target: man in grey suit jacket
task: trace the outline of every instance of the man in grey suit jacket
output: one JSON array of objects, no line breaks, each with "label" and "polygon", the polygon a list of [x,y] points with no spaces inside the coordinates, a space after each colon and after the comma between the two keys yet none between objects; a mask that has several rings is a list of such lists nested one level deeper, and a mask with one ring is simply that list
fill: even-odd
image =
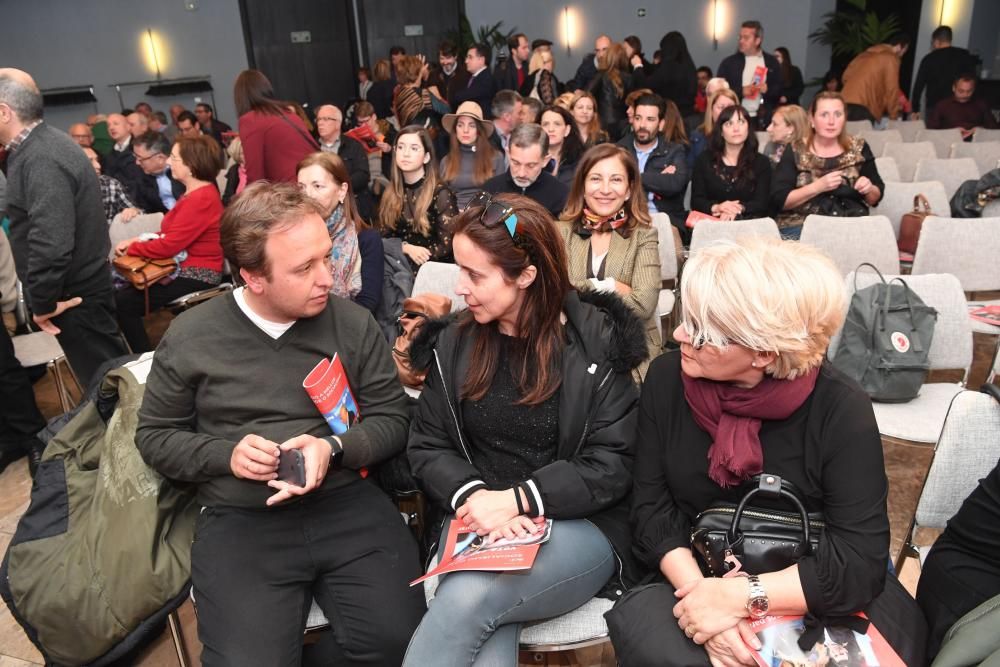
[{"label": "man in grey suit jacket", "polygon": [[101,363],[127,353],[116,324],[108,258],[110,245],[97,175],[79,146],[68,135],[42,122],[42,96],[29,74],[15,69],[0,69],[0,141],[8,151],[7,211],[10,221],[12,249],[28,306],[38,327],[57,336],[70,364],[83,385],[89,384]]}]

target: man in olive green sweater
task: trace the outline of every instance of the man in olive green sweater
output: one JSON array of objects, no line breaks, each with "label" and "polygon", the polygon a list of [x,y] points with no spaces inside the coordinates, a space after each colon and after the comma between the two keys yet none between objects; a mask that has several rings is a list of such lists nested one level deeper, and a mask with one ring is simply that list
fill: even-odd
[{"label": "man in olive green sweater", "polygon": [[[421,573],[416,544],[385,494],[357,472],[403,450],[408,426],[406,402],[389,349],[367,309],[329,295],[331,241],[319,209],[292,186],[261,183],[250,186],[223,216],[221,236],[225,255],[246,284],[175,319],[157,349],[139,415],[136,443],[145,461],[168,478],[196,484],[203,505],[192,550],[192,577],[197,603],[203,665],[298,665],[305,614],[314,596],[331,624],[335,640],[327,664],[398,665],[425,606],[419,589],[407,585]],[[302,381],[317,362],[336,353],[343,364],[362,420],[336,437],[303,388]],[[276,479],[280,450],[300,449],[305,460],[305,487],[298,487]]]}]

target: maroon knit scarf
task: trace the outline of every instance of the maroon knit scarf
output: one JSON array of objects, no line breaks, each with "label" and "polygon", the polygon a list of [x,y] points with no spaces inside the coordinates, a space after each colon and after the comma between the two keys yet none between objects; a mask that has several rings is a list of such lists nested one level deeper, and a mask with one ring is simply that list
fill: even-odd
[{"label": "maroon knit scarf", "polygon": [[693,378],[681,373],[686,398],[697,424],[714,439],[708,453],[709,463],[709,477],[722,487],[732,487],[763,471],[763,457],[759,433],[762,420],[785,420],[802,405],[814,389],[818,374],[818,368],[793,380],[777,380],[767,375],[757,386],[749,389],[738,387],[729,383]]}]

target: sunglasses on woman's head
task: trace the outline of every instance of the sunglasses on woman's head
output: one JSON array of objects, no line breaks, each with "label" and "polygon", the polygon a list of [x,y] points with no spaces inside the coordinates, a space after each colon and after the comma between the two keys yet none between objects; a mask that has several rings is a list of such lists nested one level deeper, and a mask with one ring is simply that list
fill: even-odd
[{"label": "sunglasses on woman's head", "polygon": [[520,225],[517,216],[514,212],[513,207],[498,201],[493,201],[491,194],[481,190],[471,199],[468,208],[482,208],[478,220],[484,227],[491,228],[501,224],[505,226],[512,239],[516,241],[518,236],[524,239],[524,233],[518,234]]}]

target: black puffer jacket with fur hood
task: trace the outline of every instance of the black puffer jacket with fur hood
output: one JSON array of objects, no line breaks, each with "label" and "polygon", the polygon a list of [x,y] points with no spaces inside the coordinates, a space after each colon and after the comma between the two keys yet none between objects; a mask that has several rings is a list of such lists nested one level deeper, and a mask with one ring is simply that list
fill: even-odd
[{"label": "black puffer jacket with fur hood", "polygon": [[[631,533],[628,521],[639,395],[630,372],[648,357],[643,324],[617,296],[606,293],[569,291],[563,304],[567,342],[563,351],[559,397],[559,437],[555,461],[535,471],[527,481],[547,519],[586,519],[598,526],[610,541],[620,561],[619,575],[605,591],[616,597],[638,580],[638,570],[631,554]],[[471,316],[466,312],[427,323],[409,350],[414,366],[430,370],[412,423],[407,452],[414,476],[434,501],[452,513],[474,491],[485,486],[468,453],[458,395],[471,362],[472,340],[461,333],[461,321]]]}]

